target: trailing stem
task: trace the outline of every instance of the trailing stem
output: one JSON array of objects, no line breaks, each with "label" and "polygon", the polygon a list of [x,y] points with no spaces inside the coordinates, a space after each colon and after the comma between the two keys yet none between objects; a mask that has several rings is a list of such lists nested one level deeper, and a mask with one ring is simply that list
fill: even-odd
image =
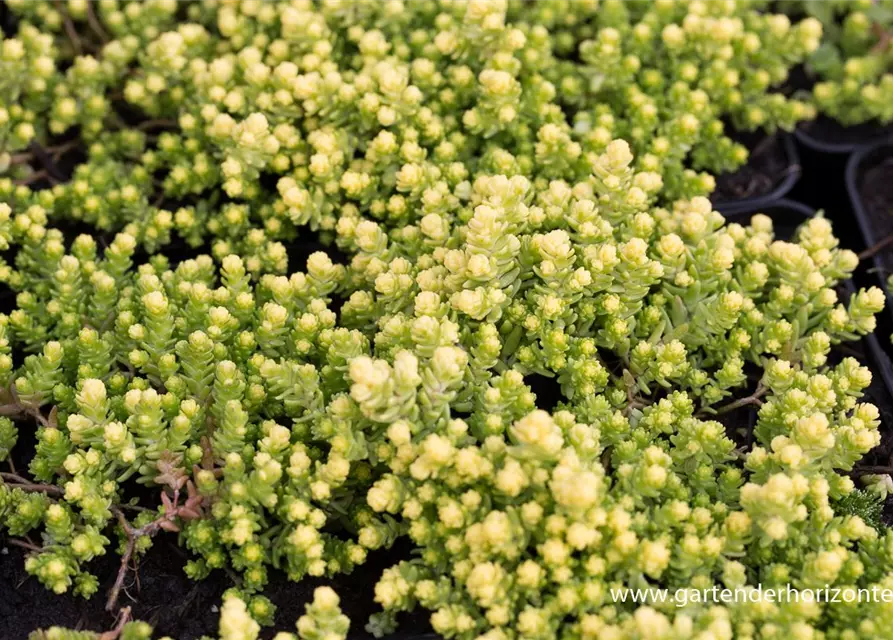
[{"label": "trailing stem", "polygon": [[40,492],[55,497],[62,497],[64,494],[64,489],[55,485],[36,483],[31,482],[26,478],[14,473],[4,472],[0,472],[0,478],[6,483],[11,485],[12,487],[31,492]]},{"label": "trailing stem", "polygon": [[125,607],[120,610],[116,624],[114,628],[99,635],[98,640],[118,640],[127,624],[131,621],[131,607]]},{"label": "trailing stem", "polygon": [[145,536],[152,537],[161,531],[178,532],[179,528],[176,522],[178,518],[183,520],[198,519],[201,515],[202,497],[197,494],[194,486],[191,482],[186,484],[188,493],[185,501],[180,505],[180,490],[175,490],[172,500],[165,492],[161,494],[164,511],[157,519],[139,527],[133,527],[118,507],[113,507],[112,510],[126,536],[126,544],[125,549],[114,585],[110,591],[106,605],[106,611],[114,611],[130,564],[135,552],[137,543],[140,538]]},{"label": "trailing stem", "polygon": [[770,390],[761,383],[759,383],[754,393],[746,397],[736,400],[716,409],[712,413],[715,415],[722,415],[742,407],[753,405],[760,407],[763,403],[761,399]]}]

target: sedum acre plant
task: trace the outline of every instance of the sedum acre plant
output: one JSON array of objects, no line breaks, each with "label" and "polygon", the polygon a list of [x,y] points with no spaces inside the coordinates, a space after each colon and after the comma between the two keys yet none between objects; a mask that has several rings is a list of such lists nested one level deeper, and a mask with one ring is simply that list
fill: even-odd
[{"label": "sedum acre plant", "polygon": [[781,5],[795,15],[808,15],[820,21],[826,35],[822,44],[809,58],[807,67],[816,79],[812,92],[815,105],[823,113],[845,125],[853,125],[871,121],[889,124],[893,119],[893,112],[890,105],[893,92],[893,52],[891,45],[893,22],[893,3],[886,0],[825,1],[811,0],[789,0]]},{"label": "sedum acre plant", "polygon": [[[483,177],[473,185],[471,218],[454,226],[436,213],[389,236],[375,222],[344,216],[337,226],[339,243],[355,257],[344,267],[320,252],[309,257],[306,272],[251,280],[241,257],[229,255],[218,269],[208,256],[171,265],[161,255],[134,267],[135,238],[122,233],[102,252],[89,236],[78,236],[69,248],[36,207],[8,219],[9,241],[21,243],[9,276],[21,308],[0,319],[7,345],[32,352],[17,369],[6,356],[9,393],[3,414],[37,418],[37,450],[26,477],[3,473],[3,520],[11,535],[39,534],[42,541],[25,568],[54,591],[93,595],[98,585],[84,565],[118,540],[122,568],[108,602],[113,610],[131,556],[144,552],[154,535],[171,530],[195,556],[185,570],[196,579],[228,565],[240,572],[246,592],[263,589],[270,565],[285,570],[291,579],[349,571],[372,551],[409,535],[423,555],[386,572],[375,593],[385,612],[371,623],[376,633],[393,629],[393,614],[420,605],[430,608],[436,631],[469,638],[516,625],[526,635],[559,633],[559,629],[625,629],[624,617],[602,619],[606,586],[651,579],[708,586],[737,570],[736,584],[773,579],[761,569],[790,544],[780,582],[808,575],[812,554],[828,545],[853,561],[882,539],[858,517],[836,518],[831,503],[854,489],[844,472],[879,441],[877,409],[857,402],[871,374],[851,358],[828,367],[830,345],[871,331],[884,297],[873,288],[840,303],[833,285],[855,268],[855,255],[837,248],[828,223],[818,217],[800,229],[793,243],[774,239],[768,217],[727,226],[706,200],[680,201],[671,210],[629,206],[630,158],[625,143],[615,141],[599,159],[600,177],[594,184],[553,184],[536,195],[525,178]],[[713,416],[748,403],[761,405],[753,448],[742,454]],[[524,376],[534,373],[557,379],[565,399],[552,414],[540,410]],[[125,489],[129,479],[160,488],[158,509],[130,513]],[[747,396],[747,361],[764,368],[756,391]],[[17,431],[7,419],[3,448],[13,449]],[[336,291],[348,298],[337,314],[329,308]],[[665,574],[674,556],[692,561]],[[715,545],[706,557],[699,549],[705,535]]]},{"label": "sedum acre plant", "polygon": [[[93,597],[100,588],[90,562],[109,553],[121,557],[105,606],[117,612],[131,566],[159,536],[175,536],[191,557],[184,570],[194,580],[225,571],[239,579],[221,607],[220,640],[254,640],[275,613],[263,590],[274,570],[293,580],[347,573],[406,538],[416,553],[383,572],[373,594],[381,609],[365,627],[379,637],[395,630],[400,613],[425,608],[438,635],[460,639],[878,637],[893,619],[889,603],[693,605],[615,601],[617,587],[893,589],[893,537],[877,521],[877,490],[857,493],[848,472],[880,441],[878,409],[860,401],[872,374],[854,358],[838,358],[832,348],[872,332],[885,298],[876,287],[851,294],[842,286],[859,263],[820,215],[781,238],[766,215],[728,223],[706,199],[713,179],[695,169],[726,170],[746,159],[722,127],[793,126],[811,107],[766,91],[819,45],[820,25],[764,12],[759,4],[726,2],[585,3],[484,1],[399,3],[119,2],[14,3],[23,60],[40,48],[51,59],[52,99],[27,108],[38,140],[78,130],[83,160],[61,184],[34,167],[44,149],[10,137],[8,176],[0,181],[0,280],[17,294],[15,309],[0,315],[0,529],[28,553],[25,570],[54,592]],[[345,638],[349,627],[333,591],[324,587],[296,625],[304,640]],[[123,616],[109,636],[53,628],[36,639],[149,638],[152,630]],[[291,266],[288,253],[312,232],[328,247]],[[36,451],[18,468],[21,435],[33,433]],[[23,107],[35,76],[19,65]],[[543,378],[553,381],[554,399],[534,392]],[[91,233],[66,233],[74,221]]]}]

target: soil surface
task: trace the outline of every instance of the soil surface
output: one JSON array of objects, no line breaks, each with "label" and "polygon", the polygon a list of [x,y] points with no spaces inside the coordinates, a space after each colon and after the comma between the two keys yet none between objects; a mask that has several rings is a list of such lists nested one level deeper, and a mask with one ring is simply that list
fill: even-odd
[{"label": "soil surface", "polygon": [[788,155],[782,137],[774,136],[751,137],[743,142],[749,149],[750,153],[747,164],[734,172],[722,174],[716,177],[716,188],[710,198],[720,208],[725,204],[730,204],[739,200],[768,196],[784,182],[791,173],[800,170]]},{"label": "soil surface", "polygon": [[860,146],[877,142],[893,134],[893,125],[885,125],[875,122],[868,122],[851,126],[845,126],[834,120],[820,115],[816,120],[802,124],[799,129],[800,134],[810,138],[816,145],[843,145]]},{"label": "soil surface", "polygon": [[[224,572],[213,573],[208,579],[195,582],[186,577],[182,570],[187,559],[186,552],[177,546],[174,534],[156,536],[152,549],[140,561],[137,581],[133,573],[129,574],[119,605],[132,607],[132,615],[153,625],[157,637],[169,635],[176,640],[193,640],[205,635],[216,637],[221,598],[224,591],[234,584]],[[98,631],[110,630],[115,624],[114,616],[104,611],[105,597],[117,573],[119,557],[111,551],[93,566],[100,578],[100,591],[89,600],[69,595],[56,596],[24,571],[24,550],[7,544],[6,537],[0,537],[0,640],[25,640],[31,631],[56,625]],[[381,609],[374,602],[374,587],[382,571],[400,560],[409,558],[409,547],[403,547],[370,555],[368,562],[349,575],[328,579],[307,578],[298,583],[290,582],[282,572],[271,571],[269,584],[263,593],[278,607],[274,626],[265,628],[262,637],[271,638],[279,631],[295,632],[295,622],[304,612],[304,604],[312,600],[312,592],[317,586],[330,585],[339,593],[343,610],[352,622],[349,638],[373,638],[363,628],[370,615]],[[430,630],[426,611],[402,616],[398,631],[390,637],[396,640],[423,639]]]}]

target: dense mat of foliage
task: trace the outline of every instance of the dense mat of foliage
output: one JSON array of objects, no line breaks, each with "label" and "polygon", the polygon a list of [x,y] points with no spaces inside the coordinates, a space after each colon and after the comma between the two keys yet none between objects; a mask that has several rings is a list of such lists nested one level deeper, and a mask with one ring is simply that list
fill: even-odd
[{"label": "dense mat of foliage", "polygon": [[[225,569],[240,579],[223,608],[222,640],[253,640],[274,611],[262,593],[272,567],[295,579],[346,573],[405,536],[418,554],[384,572],[374,594],[382,609],[366,627],[379,636],[394,630],[399,612],[425,608],[437,633],[465,639],[814,637],[873,638],[891,628],[893,605],[885,602],[723,606],[615,603],[608,594],[614,587],[893,587],[893,535],[865,516],[876,504],[855,491],[848,472],[880,439],[878,409],[859,401],[872,373],[852,358],[830,359],[833,346],[872,332],[885,296],[876,288],[840,294],[859,258],[838,246],[829,222],[819,216],[781,240],[766,215],[730,225],[711,208],[712,172],[736,168],[747,156],[723,128],[792,127],[816,110],[771,89],[820,46],[821,24],[765,12],[763,4],[742,2],[349,2],[40,2],[10,1],[19,30],[0,44],[5,178],[0,179],[0,245],[9,251],[0,278],[17,293],[15,310],[0,317],[0,459],[12,460],[24,431],[36,433],[36,450],[26,468],[0,471],[0,527],[30,551],[25,568],[54,592],[93,596],[99,588],[90,560],[116,551],[123,559],[107,608],[116,610],[130,564],[160,535],[176,534],[191,556],[185,572],[196,580]],[[322,591],[298,627],[300,637],[333,640],[348,633],[333,593]],[[59,183],[41,158],[81,150],[72,178]],[[553,379],[562,399],[548,412],[529,386],[536,375]],[[310,236],[333,248],[290,266],[287,252]],[[152,632],[132,622],[114,633],[135,640]],[[760,408],[749,434],[738,409]],[[73,220],[90,226],[91,235],[65,236]],[[93,638],[55,628],[39,638]],[[203,254],[182,260],[183,242]]]}]

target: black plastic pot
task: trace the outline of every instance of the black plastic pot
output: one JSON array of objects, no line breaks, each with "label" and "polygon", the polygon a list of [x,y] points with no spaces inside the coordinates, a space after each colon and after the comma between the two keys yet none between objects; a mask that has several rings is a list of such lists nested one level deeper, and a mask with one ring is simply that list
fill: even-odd
[{"label": "black plastic pot", "polygon": [[[752,212],[768,207],[785,197],[791,190],[800,178],[802,172],[798,150],[793,137],[789,134],[782,133],[774,137],[783,154],[785,167],[775,175],[766,176],[774,182],[770,190],[765,193],[740,199],[714,199],[713,206],[720,212],[726,214],[741,212]],[[747,164],[739,172],[748,170]]]},{"label": "black plastic pot", "polygon": [[760,205],[750,209],[732,212],[722,212],[729,222],[747,223],[755,214],[764,214],[772,218],[777,236],[789,239],[798,226],[816,215],[816,210],[806,204],[782,198],[765,205]]},{"label": "black plastic pot", "polygon": [[[768,207],[752,210],[747,212],[743,211],[726,215],[727,221],[745,223],[755,214],[762,213],[772,218],[778,237],[789,238],[800,225],[816,214],[816,210],[809,206],[792,200],[781,199]],[[876,332],[863,337],[861,343],[870,362],[868,364],[873,372],[879,375],[886,393],[883,404],[890,406],[893,401],[893,364],[888,353],[883,347]],[[848,297],[857,291],[851,279],[842,283],[843,292]]]},{"label": "black plastic pot", "polygon": [[[887,283],[887,276],[893,272],[893,243],[886,245],[881,244],[893,237],[893,139],[860,150],[852,155],[848,162],[845,174],[846,186],[854,216],[867,247],[875,249],[870,257],[871,273],[887,296],[886,316],[888,323],[883,328],[883,339],[887,340],[893,327],[893,296]],[[883,206],[889,194],[889,208]],[[870,190],[870,195],[864,192]]]},{"label": "black plastic pot", "polygon": [[893,136],[893,125],[883,125],[871,122],[847,127],[840,124],[833,120],[821,116],[817,119],[801,125],[794,133],[799,143],[811,151],[827,154],[849,154]]}]

